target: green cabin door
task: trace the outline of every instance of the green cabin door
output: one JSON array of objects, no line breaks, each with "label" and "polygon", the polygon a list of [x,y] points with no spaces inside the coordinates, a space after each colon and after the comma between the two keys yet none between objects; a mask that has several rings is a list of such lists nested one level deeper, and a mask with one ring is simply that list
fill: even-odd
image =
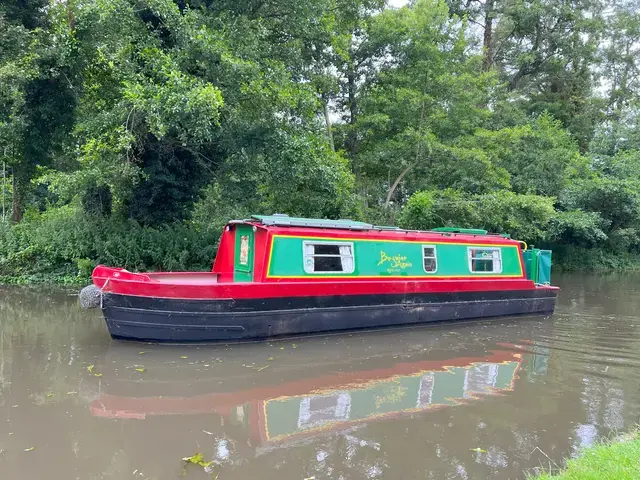
[{"label": "green cabin door", "polygon": [[237,225],[235,235],[234,273],[234,282],[249,282],[253,281],[254,249],[254,234],[253,227],[248,225]]}]

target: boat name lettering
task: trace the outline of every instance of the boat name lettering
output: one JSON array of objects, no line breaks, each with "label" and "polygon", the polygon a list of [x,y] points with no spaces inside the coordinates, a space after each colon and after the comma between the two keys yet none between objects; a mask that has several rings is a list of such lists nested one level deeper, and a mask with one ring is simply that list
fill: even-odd
[{"label": "boat name lettering", "polygon": [[412,262],[407,262],[407,257],[402,255],[397,255],[391,256],[387,255],[384,251],[380,251],[380,260],[378,263],[378,267],[388,262],[390,269],[404,269],[412,266]]}]

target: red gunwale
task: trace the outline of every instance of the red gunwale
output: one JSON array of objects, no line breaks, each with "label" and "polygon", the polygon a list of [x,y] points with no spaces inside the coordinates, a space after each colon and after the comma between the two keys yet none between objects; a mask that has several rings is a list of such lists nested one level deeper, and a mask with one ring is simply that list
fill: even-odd
[{"label": "red gunwale", "polygon": [[[161,298],[190,299],[234,299],[350,295],[361,295],[499,291],[543,289],[558,290],[552,286],[539,287],[526,278],[520,242],[497,235],[477,235],[395,230],[381,231],[377,230],[359,231],[336,229],[266,226],[256,222],[245,222],[255,228],[254,267],[254,281],[246,283],[233,282],[233,262],[235,238],[234,224],[227,225],[222,235],[217,255],[211,272],[181,272],[135,273],[103,266],[96,267],[93,274],[93,283],[105,292],[117,294]],[[497,277],[465,276],[446,278],[411,278],[395,277],[373,278],[344,277],[334,278],[268,278],[267,271],[273,236],[312,237],[326,239],[350,239],[434,243],[442,243],[517,247],[520,255],[521,276]]]}]

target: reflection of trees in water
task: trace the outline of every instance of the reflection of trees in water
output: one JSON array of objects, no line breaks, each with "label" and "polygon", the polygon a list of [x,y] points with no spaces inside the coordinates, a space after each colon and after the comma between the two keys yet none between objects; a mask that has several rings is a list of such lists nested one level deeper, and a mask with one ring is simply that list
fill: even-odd
[{"label": "reflection of trees in water", "polygon": [[[32,289],[0,287],[0,317],[2,321],[0,348],[0,395],[5,398],[10,390],[16,392],[28,388],[30,402],[45,406],[67,398],[80,396],[88,399],[96,397],[96,378],[88,378],[83,367],[88,362],[94,363],[96,354],[104,354],[108,336],[101,321],[79,308],[74,297],[57,290],[51,291],[44,289],[41,293]],[[71,395],[67,392],[77,392]]]},{"label": "reflection of trees in water", "polygon": [[[84,427],[81,413],[85,410],[90,400],[98,396],[99,379],[90,375],[84,365],[97,362],[104,351],[105,336],[102,323],[79,309],[74,298],[59,290],[0,287],[0,423],[0,449],[5,449],[5,463],[0,469],[0,478],[15,478],[24,472],[25,478],[46,478],[51,476],[50,465],[69,465],[68,478],[75,478],[75,469],[86,448],[96,441]],[[24,463],[17,453],[32,446],[36,447],[32,456],[55,452],[47,468],[45,461]]]}]

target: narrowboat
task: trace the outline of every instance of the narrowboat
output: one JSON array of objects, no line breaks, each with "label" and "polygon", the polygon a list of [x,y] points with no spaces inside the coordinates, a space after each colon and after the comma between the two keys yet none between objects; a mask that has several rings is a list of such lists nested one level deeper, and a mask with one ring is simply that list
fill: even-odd
[{"label": "narrowboat", "polygon": [[550,314],[554,310],[558,288],[550,285],[551,251],[527,248],[524,242],[512,239],[508,234],[491,234],[481,229],[439,228],[428,232],[378,226],[356,221],[294,218],[285,215],[255,216],[248,219],[230,221],[224,228],[211,272],[172,272],[134,273],[121,268],[97,266],[92,273],[93,285],[81,291],[80,300],[83,307],[100,306],[112,337],[145,341],[171,342],[247,340],[321,332],[522,314]]}]

